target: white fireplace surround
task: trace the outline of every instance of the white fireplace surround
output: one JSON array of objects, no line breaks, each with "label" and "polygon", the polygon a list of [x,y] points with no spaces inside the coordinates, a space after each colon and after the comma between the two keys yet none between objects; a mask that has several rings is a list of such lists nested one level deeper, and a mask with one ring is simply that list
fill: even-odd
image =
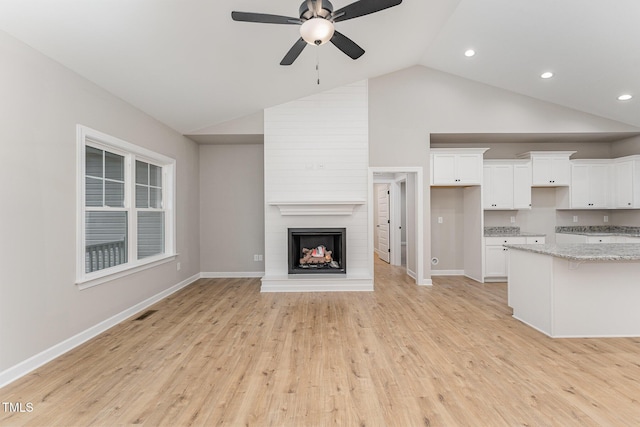
[{"label": "white fireplace surround", "polygon": [[[264,113],[265,231],[265,274],[262,280],[261,292],[373,291],[373,272],[370,268],[368,209],[368,108],[367,81],[362,81],[266,109]],[[288,245],[288,228],[346,228],[346,256],[349,266],[346,274],[289,274]]]}]

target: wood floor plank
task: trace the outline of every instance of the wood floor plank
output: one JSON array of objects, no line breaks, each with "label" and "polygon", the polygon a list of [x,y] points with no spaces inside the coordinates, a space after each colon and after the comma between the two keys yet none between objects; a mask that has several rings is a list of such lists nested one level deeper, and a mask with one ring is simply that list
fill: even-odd
[{"label": "wood floor plank", "polygon": [[142,320],[130,319],[0,390],[0,401],[33,403],[33,413],[0,412],[0,426],[102,426],[125,425],[170,426],[477,426],[565,426],[640,425],[640,338],[582,339],[551,339],[514,319],[506,302],[507,292],[505,283],[482,284],[462,277],[435,277],[433,287],[418,287],[401,269],[376,261],[375,292],[261,294],[259,279],[202,279],[150,308],[156,311]]}]

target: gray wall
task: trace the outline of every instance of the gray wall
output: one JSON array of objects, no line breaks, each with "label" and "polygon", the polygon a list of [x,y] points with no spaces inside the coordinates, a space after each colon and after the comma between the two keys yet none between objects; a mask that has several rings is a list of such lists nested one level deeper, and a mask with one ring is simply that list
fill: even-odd
[{"label": "gray wall", "polygon": [[[0,31],[0,94],[0,199],[2,203],[0,225],[0,372],[45,350],[199,273],[199,207],[198,148],[194,143],[118,98]],[[178,272],[174,261],[80,291],[75,284],[76,258],[76,124],[81,124],[177,159],[177,190],[177,249],[182,268]]]},{"label": "gray wall", "polygon": [[640,136],[630,138],[620,141],[618,141],[612,144],[612,156],[613,158],[640,154]]},{"label": "gray wall", "polygon": [[369,80],[370,165],[379,167],[390,166],[418,166],[424,169],[425,200],[424,207],[426,215],[424,219],[425,235],[424,251],[426,280],[431,276],[430,265],[432,243],[438,245],[437,241],[432,242],[431,217],[431,201],[429,185],[429,150],[431,133],[529,133],[638,131],[634,127],[548,103],[423,67],[416,66]]},{"label": "gray wall", "polygon": [[[464,270],[463,246],[464,240],[464,205],[463,188],[441,188],[435,187],[431,189],[431,223],[432,241],[437,244],[432,245],[432,251],[431,256],[439,259],[438,264],[430,266],[434,270],[456,270],[460,271]],[[442,223],[438,223],[438,218],[442,218]]]},{"label": "gray wall", "polygon": [[[532,208],[529,210],[507,211],[485,211],[484,215],[485,221],[485,226],[516,226],[520,227],[521,231],[534,232],[545,234],[551,244],[554,240],[555,227],[557,224],[557,213],[561,211],[556,211],[556,188],[532,188]],[[515,217],[515,223],[510,222],[511,217]]]},{"label": "gray wall", "polygon": [[201,145],[199,150],[200,190],[200,262],[202,273],[236,272],[264,272],[264,261],[254,262],[254,254],[264,255],[264,148],[262,144],[242,144],[240,145]]}]

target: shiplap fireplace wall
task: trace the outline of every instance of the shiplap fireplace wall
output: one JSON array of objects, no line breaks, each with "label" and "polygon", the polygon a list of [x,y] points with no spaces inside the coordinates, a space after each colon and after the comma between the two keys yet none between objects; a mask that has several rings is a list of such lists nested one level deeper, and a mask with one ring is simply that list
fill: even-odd
[{"label": "shiplap fireplace wall", "polygon": [[[373,276],[369,270],[368,235],[369,231],[367,209],[368,149],[368,108],[367,81],[362,81],[264,110],[265,212],[265,275],[262,280],[262,292],[311,291],[340,291],[373,290]],[[346,228],[346,249],[349,266],[346,275],[288,275],[288,228]]]}]

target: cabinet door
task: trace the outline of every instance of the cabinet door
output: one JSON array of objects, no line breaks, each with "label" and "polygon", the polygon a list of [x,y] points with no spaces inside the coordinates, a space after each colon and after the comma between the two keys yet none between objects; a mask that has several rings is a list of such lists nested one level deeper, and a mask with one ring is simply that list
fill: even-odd
[{"label": "cabinet door", "polygon": [[552,159],[549,157],[537,157],[532,159],[532,184],[540,186],[548,186],[552,185]]},{"label": "cabinet door", "polygon": [[564,157],[534,157],[532,160],[532,167],[533,185],[538,186],[568,186],[570,183],[571,172],[569,159]]},{"label": "cabinet door", "polygon": [[546,238],[543,236],[539,236],[541,237],[527,237],[526,239],[526,243],[529,244],[545,244]]},{"label": "cabinet door", "polygon": [[456,184],[456,155],[452,154],[432,154],[433,162],[433,180],[432,184]]},{"label": "cabinet door", "polygon": [[456,176],[459,184],[481,184],[482,162],[482,156],[475,154],[460,154],[456,156]]},{"label": "cabinet door", "polygon": [[614,172],[615,194],[615,207],[620,208],[633,208],[633,163],[630,161],[625,161],[617,163],[613,164]]},{"label": "cabinet door", "polygon": [[504,164],[506,165],[485,165],[483,168],[483,205],[484,209],[513,209],[513,166]]},{"label": "cabinet door", "polygon": [[485,277],[507,277],[507,249],[502,246],[485,246]]},{"label": "cabinet door", "polygon": [[570,162],[568,158],[561,157],[563,158],[552,157],[551,160],[551,180],[554,185],[559,186],[569,186],[571,177]]},{"label": "cabinet door", "polygon": [[586,241],[586,243],[616,243],[616,236],[587,236]]},{"label": "cabinet door", "polygon": [[572,164],[571,169],[571,186],[570,190],[571,194],[571,207],[576,208],[586,208],[591,207],[590,194],[590,185],[589,181],[590,171],[590,165],[579,164],[581,165]]},{"label": "cabinet door", "polygon": [[513,184],[513,169],[511,165],[494,165],[492,168],[492,180],[491,182],[493,206],[494,209],[513,209],[513,193],[514,189]]},{"label": "cabinet door", "polygon": [[515,209],[531,209],[531,187],[532,177],[530,164],[516,164],[513,171],[514,187],[513,205]]},{"label": "cabinet door", "polygon": [[609,165],[592,165],[589,169],[589,207],[596,208],[605,208],[609,207]]},{"label": "cabinet door", "polygon": [[492,209],[493,205],[492,186],[492,167],[484,165],[483,168],[483,181],[482,185],[483,209]]}]

